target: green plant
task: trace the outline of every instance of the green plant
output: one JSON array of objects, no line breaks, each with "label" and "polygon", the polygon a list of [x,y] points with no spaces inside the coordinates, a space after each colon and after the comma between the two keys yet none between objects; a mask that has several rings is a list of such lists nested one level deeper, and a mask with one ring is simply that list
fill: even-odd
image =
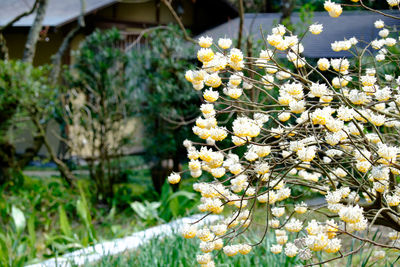
[{"label": "green plant", "polygon": [[181,145],[184,139],[191,135],[187,122],[197,116],[198,112],[195,108],[200,99],[198,94],[192,91],[184,80],[184,69],[194,66],[190,62],[194,50],[184,41],[182,32],[174,25],[167,28],[154,30],[145,36],[148,45],[134,47],[130,52],[128,60],[127,72],[131,79],[131,85],[135,90],[137,105],[137,111],[144,123],[145,129],[145,137],[144,142],[147,160],[152,163],[152,177],[155,190],[159,193],[167,175],[173,170],[178,171],[185,152],[181,149]]},{"label": "green plant", "polygon": [[[135,231],[142,230],[147,224],[138,217],[136,221],[131,219],[134,214],[129,206],[130,201],[117,198],[112,199],[112,209],[97,204],[95,193],[89,190],[93,185],[91,181],[86,179],[80,179],[77,183],[77,187],[71,188],[67,187],[60,181],[59,177],[33,178],[25,176],[23,185],[19,187],[9,185],[10,182],[0,186],[0,238],[0,266],[22,266],[28,263],[34,263],[48,257],[60,256],[65,253],[94,244],[99,241],[121,237]],[[137,179],[150,188],[151,180],[149,176]]]},{"label": "green plant", "polygon": [[[0,266],[11,267],[23,266],[29,257],[35,257],[36,253],[35,242],[36,244],[36,238],[34,220],[34,214],[30,215],[27,221],[23,211],[16,206],[12,204],[8,219],[12,219],[10,223],[0,230]],[[26,226],[28,229],[28,234],[24,233]]]},{"label": "green plant", "polygon": [[[104,257],[98,262],[89,266],[98,266],[102,267],[117,266],[155,266],[159,267],[166,266],[173,266],[186,267],[199,265],[196,261],[195,254],[199,243],[192,240],[186,240],[177,233],[169,237],[157,237],[151,240],[146,244],[140,247],[136,250],[122,255]],[[246,266],[291,267],[301,262],[297,259],[289,259],[281,255],[276,255],[266,252],[261,246],[255,248],[250,255],[245,256],[229,257],[220,252],[217,256],[218,262],[220,262],[219,266],[223,266],[230,267],[235,266],[239,267]],[[255,232],[249,237],[251,241],[256,241],[258,237]],[[271,236],[262,243],[269,246],[273,237]]]},{"label": "green plant", "polygon": [[199,202],[196,199],[196,194],[192,192],[182,190],[175,192],[172,191],[171,187],[168,183],[164,183],[160,197],[159,201],[150,202],[146,200],[142,202],[136,201],[131,203],[130,206],[141,219],[148,225],[152,225],[157,222],[167,222],[174,218],[176,218],[191,214],[194,210],[194,206]]},{"label": "green plant", "polygon": [[[44,127],[52,117],[57,91],[54,87],[50,85],[46,78],[50,72],[48,66],[38,67],[33,67],[31,64],[20,61],[0,61],[0,165],[0,185],[13,178],[16,183],[20,184],[23,177],[20,172],[36,155],[44,142],[44,138],[37,126]],[[14,140],[22,131],[28,131],[34,136],[32,146],[25,151],[22,155],[17,155],[15,147]]]},{"label": "green plant", "polygon": [[76,61],[67,73],[68,91],[64,96],[64,101],[69,105],[64,111],[64,120],[68,127],[68,145],[70,149],[70,154],[85,159],[88,164],[91,179],[96,183],[97,200],[110,204],[114,193],[114,184],[119,181],[121,172],[120,161],[127,147],[133,143],[136,123],[133,117],[133,88],[128,86],[129,76],[125,74],[127,59],[126,54],[115,45],[121,40],[120,32],[115,29],[104,31],[96,31],[85,39],[80,48],[75,54]]}]

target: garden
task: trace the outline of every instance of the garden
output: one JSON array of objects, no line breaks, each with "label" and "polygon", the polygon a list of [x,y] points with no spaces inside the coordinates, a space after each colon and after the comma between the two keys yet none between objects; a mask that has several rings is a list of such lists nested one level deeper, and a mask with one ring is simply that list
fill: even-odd
[{"label": "garden", "polygon": [[[71,5],[54,0],[23,1],[26,8],[16,8],[6,1],[0,1],[0,9],[8,11],[8,18],[0,21],[0,265],[9,267],[86,266],[337,266],[400,266],[400,150],[399,134],[400,128],[400,0],[344,0],[276,0],[272,1],[248,0],[215,1],[215,10],[209,10],[208,1],[136,0],[111,1],[102,7],[96,1],[81,0]],[[206,13],[218,12],[219,17],[204,19]]]}]

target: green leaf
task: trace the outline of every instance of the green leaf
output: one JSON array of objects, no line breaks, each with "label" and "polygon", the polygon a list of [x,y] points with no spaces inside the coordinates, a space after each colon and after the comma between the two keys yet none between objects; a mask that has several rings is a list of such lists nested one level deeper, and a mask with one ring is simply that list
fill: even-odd
[{"label": "green leaf", "polygon": [[194,199],[196,196],[196,194],[192,192],[183,191],[179,191],[177,192],[176,192],[169,196],[169,197],[167,201],[168,202],[172,200],[181,196],[185,197],[189,199]]},{"label": "green leaf", "polygon": [[32,258],[35,258],[36,256],[36,250],[35,246],[36,242],[35,223],[35,216],[33,213],[28,219],[28,229],[29,239],[31,254]]},{"label": "green leaf", "polygon": [[180,210],[180,204],[178,200],[178,198],[173,198],[169,203],[169,207],[171,211],[173,216],[175,217],[179,216]]},{"label": "green leaf", "polygon": [[164,183],[161,189],[161,194],[160,201],[161,203],[165,203],[167,202],[169,197],[170,197],[172,191],[170,186],[168,182],[164,182]]},{"label": "green leaf", "polygon": [[140,202],[137,201],[130,203],[130,205],[134,212],[141,218],[145,220],[146,220],[148,215],[145,206]]},{"label": "green leaf", "polygon": [[63,206],[61,204],[59,207],[59,215],[60,225],[61,231],[62,231],[64,235],[72,237],[72,232],[71,227],[69,223],[67,215]]},{"label": "green leaf", "polygon": [[89,239],[89,241],[93,242],[97,240],[97,238],[95,230],[93,226],[92,221],[89,210],[86,204],[87,203],[86,200],[78,199],[77,202],[77,212],[81,219],[84,223]]},{"label": "green leaf", "polygon": [[14,224],[16,228],[17,233],[21,233],[24,229],[26,225],[26,219],[23,213],[20,209],[13,205],[12,208],[11,212],[11,216],[13,220]]}]

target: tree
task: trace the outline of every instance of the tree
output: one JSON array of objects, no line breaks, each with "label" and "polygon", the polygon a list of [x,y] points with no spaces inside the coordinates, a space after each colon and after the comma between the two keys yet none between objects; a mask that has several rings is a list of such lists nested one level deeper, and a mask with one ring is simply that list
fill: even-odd
[{"label": "tree", "polygon": [[[198,113],[196,105],[200,100],[199,95],[191,90],[185,81],[183,71],[192,65],[189,61],[191,60],[192,50],[188,43],[185,43],[183,33],[175,27],[170,26],[152,30],[146,37],[147,45],[138,46],[131,50],[128,69],[132,78],[132,86],[137,94],[138,112],[142,117],[145,125],[145,139],[144,144],[146,151],[146,156],[152,164],[152,174],[153,184],[157,192],[161,193],[161,188],[168,174],[172,170],[179,171],[181,162],[185,153],[181,146],[182,142],[191,133],[188,124]],[[171,160],[172,164],[167,163]]]},{"label": "tree", "polygon": [[85,160],[88,164],[90,176],[96,185],[98,199],[107,203],[113,196],[113,185],[117,182],[120,168],[118,162],[120,157],[127,153],[127,145],[131,144],[134,139],[135,122],[133,118],[135,106],[133,102],[133,87],[129,87],[129,77],[126,73],[127,58],[124,52],[117,48],[115,44],[122,39],[116,28],[103,32],[98,30],[86,38],[75,55],[76,63],[72,65],[67,77],[68,87],[72,88],[63,96],[63,107],[67,104],[68,108],[64,110],[65,114],[64,118],[67,126],[68,136],[67,143],[70,149],[70,154]]},{"label": "tree", "polygon": [[[332,46],[335,51],[351,50],[356,58],[319,59],[315,66],[301,55],[303,48],[298,37],[287,33],[285,26],[279,25],[264,40],[266,46],[258,57],[244,58],[243,53],[235,48],[228,50],[229,45],[215,45],[210,38],[200,38],[197,56],[204,66],[199,70],[190,69],[185,76],[197,91],[203,83],[209,88],[203,91],[204,102],[200,107],[203,116],[197,120],[192,132],[206,142],[184,142],[188,153],[190,174],[200,180],[192,186],[202,195],[199,211],[207,213],[203,218],[210,214],[220,214],[227,209],[227,218],[209,228],[197,230],[195,224],[185,226],[181,231],[185,238],[197,236],[203,241],[199,247],[204,254],[196,256],[200,264],[214,265],[210,254],[224,239],[223,252],[229,256],[249,253],[253,245],[259,245],[269,232],[274,232],[276,241],[268,250],[275,254],[283,253],[306,266],[319,265],[356,254],[367,245],[372,247],[370,256],[366,255],[363,262],[385,258],[385,251],[392,250],[398,254],[400,247],[400,167],[398,160],[400,153],[399,131],[400,127],[400,102],[398,61],[400,57],[396,28],[385,27],[383,20],[374,23],[381,37],[366,45],[356,38],[335,42]],[[301,195],[294,192],[295,187],[321,194],[327,203],[311,207],[298,200]],[[257,244],[235,243],[238,237],[255,225],[265,227]],[[342,12],[342,5],[326,0],[325,7],[331,17],[339,17]],[[383,239],[371,230],[376,226],[385,226],[387,233]],[[321,24],[313,24],[305,34],[319,34],[322,30]],[[229,126],[220,118],[222,113],[230,113],[235,119]],[[172,184],[180,181],[179,173],[172,173],[168,179]],[[400,20],[400,17],[375,10],[371,11]],[[256,90],[256,98],[251,97],[249,89]],[[398,7],[398,1],[387,1],[390,5]],[[352,240],[353,246],[346,246],[344,240]],[[363,1],[356,5],[369,9]],[[252,70],[251,65],[261,67],[259,71]]]},{"label": "tree", "polygon": [[11,179],[19,177],[18,172],[32,159],[43,144],[43,137],[40,133],[34,136],[32,147],[27,149],[23,155],[17,157],[14,145],[10,141],[9,129],[14,128],[18,125],[17,121],[25,117],[36,117],[42,119],[42,123],[46,122],[51,117],[52,109],[54,105],[56,94],[56,90],[48,85],[46,77],[49,71],[46,67],[32,67],[29,63],[25,63],[18,61],[0,61],[0,107],[1,111],[0,128],[0,145],[1,149],[0,158],[1,165],[0,178],[0,184]]},{"label": "tree", "polygon": [[[1,173],[0,183],[10,180],[12,176],[15,177],[20,177],[19,172],[35,157],[42,146],[44,145],[48,151],[52,160],[56,163],[60,171],[66,182],[71,183],[73,176],[65,164],[60,160],[56,156],[46,137],[46,132],[47,124],[54,115],[52,108],[56,102],[57,92],[57,84],[59,76],[61,62],[61,58],[73,37],[84,24],[83,22],[84,6],[84,0],[81,0],[82,10],[77,27],[73,28],[63,41],[57,53],[53,58],[52,67],[33,67],[32,62],[34,58],[36,45],[48,4],[48,0],[36,0],[32,7],[29,11],[23,13],[16,17],[0,29],[0,58],[2,59],[0,102],[1,104],[0,109],[4,111],[0,126],[2,130],[0,148],[5,153],[1,153]],[[21,62],[8,60],[8,49],[3,36],[2,32],[11,26],[20,19],[35,12],[36,14],[35,19],[29,32]],[[33,124],[33,144],[21,155],[17,155],[14,145],[10,142],[9,130],[16,127],[16,119],[21,119],[21,116],[27,116]]]}]

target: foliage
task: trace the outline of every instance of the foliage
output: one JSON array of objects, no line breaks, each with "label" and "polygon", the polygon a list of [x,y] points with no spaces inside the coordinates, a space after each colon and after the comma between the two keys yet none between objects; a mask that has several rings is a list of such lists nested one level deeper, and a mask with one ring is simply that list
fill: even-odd
[{"label": "foliage", "polygon": [[[149,243],[126,255],[111,256],[102,258],[102,260],[92,265],[101,267],[116,266],[179,266],[186,267],[198,265],[194,256],[199,242],[193,242],[190,240],[186,240],[177,233],[170,237],[157,237],[149,241]],[[277,267],[281,266],[290,267],[300,262],[296,259],[289,259],[281,255],[274,255],[267,253],[261,246],[254,249],[253,254],[248,256],[239,256],[235,258],[229,257],[220,252],[217,257],[219,263],[222,263],[218,266],[266,266]],[[263,245],[267,246],[272,242],[273,236],[264,240]],[[257,234],[253,233],[249,238],[253,241],[257,240]]]},{"label": "foliage", "polygon": [[[90,190],[91,182],[83,179],[79,182],[77,188],[71,189],[62,184],[58,178],[35,179],[24,176],[25,183],[18,188],[6,182],[0,189],[0,226],[0,266],[22,266],[29,262],[33,262],[48,257],[52,257],[93,244],[98,241],[123,236],[136,230],[140,230],[149,225],[137,219],[131,220],[136,217],[129,208],[129,203],[116,202],[110,210],[100,206],[96,206],[96,198]],[[139,195],[132,195],[129,201],[141,199]]]},{"label": "foliage", "polygon": [[129,77],[125,73],[127,58],[124,53],[116,44],[122,39],[118,30],[113,29],[102,32],[98,30],[86,38],[75,55],[77,61],[72,65],[67,77],[68,85],[71,89],[65,94],[64,101],[69,105],[65,112],[65,122],[68,126],[68,143],[71,155],[85,159],[88,164],[91,178],[96,185],[98,199],[108,203],[113,196],[113,188],[120,175],[120,164],[119,160],[133,142],[135,129],[134,108],[132,97],[133,88],[128,86]]},{"label": "foliage", "polygon": [[[156,29],[146,35],[146,44],[135,47],[130,51],[128,66],[128,75],[132,78],[130,86],[135,89],[137,107],[145,126],[145,138],[144,142],[147,158],[155,165],[154,169],[172,168],[176,170],[184,152],[181,147],[182,141],[190,135],[190,129],[187,125],[187,121],[193,119],[198,113],[195,105],[200,101],[197,93],[193,92],[184,80],[183,70],[194,65],[190,63],[193,53],[192,48],[185,42],[182,34],[177,27],[170,26],[166,29]],[[166,172],[158,172],[158,174],[153,173],[153,179],[155,188],[159,193],[166,176]],[[173,159],[173,166],[166,167],[161,164],[164,159]]]},{"label": "foliage", "polygon": [[[36,121],[40,124],[45,125],[51,119],[57,94],[57,90],[48,84],[47,77],[49,73],[48,67],[34,67],[28,63],[24,63],[20,61],[0,61],[0,151],[0,184],[8,180],[12,177],[16,178],[21,176],[18,172],[28,164],[30,160],[34,157],[41,146],[43,137],[38,133],[38,129],[30,121]],[[34,140],[31,148],[28,148],[23,155],[17,155],[14,140],[23,132],[27,132],[33,134]]]},{"label": "foliage", "polygon": [[131,207],[140,218],[145,222],[150,225],[156,222],[164,223],[169,221],[173,218],[189,215],[195,210],[194,208],[199,201],[195,201],[196,195],[192,192],[181,190],[173,193],[169,183],[164,183],[159,201],[150,202],[146,200],[142,202],[137,201],[130,203]]},{"label": "foliage", "polygon": [[[34,178],[24,177],[25,183],[18,187],[6,182],[0,189],[0,225],[5,226],[0,229],[0,266],[23,266],[28,263],[34,263],[49,257],[53,257],[103,241],[125,236],[130,233],[137,231],[184,216],[192,214],[196,211],[195,207],[199,200],[189,185],[182,184],[179,191],[174,192],[168,183],[164,184],[161,196],[156,194],[151,184],[150,173],[148,169],[141,170],[131,170],[125,182],[118,184],[115,196],[111,201],[111,208],[97,203],[96,195],[91,189],[94,185],[91,179],[81,177],[74,188],[70,188],[60,182],[59,177]],[[131,157],[122,159],[125,167],[131,167],[136,164],[142,165],[143,160]],[[158,208],[147,211],[150,202]],[[185,206],[179,206],[181,202]]]}]

